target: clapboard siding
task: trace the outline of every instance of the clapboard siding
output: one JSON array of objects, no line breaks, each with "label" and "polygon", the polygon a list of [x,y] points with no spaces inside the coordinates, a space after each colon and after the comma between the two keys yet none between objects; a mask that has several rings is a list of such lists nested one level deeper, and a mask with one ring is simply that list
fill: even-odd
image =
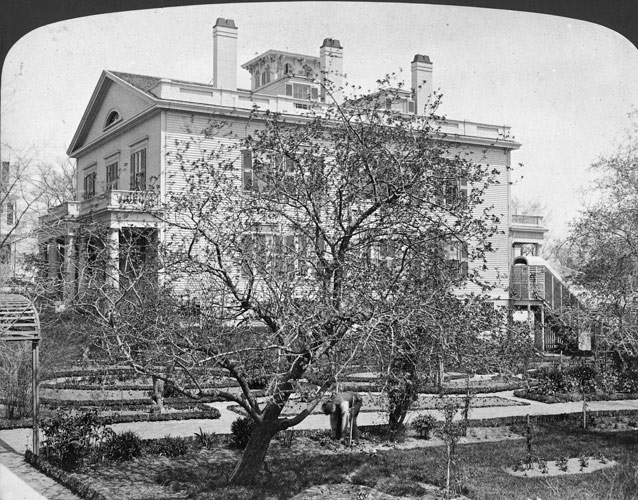
[{"label": "clapboard siding", "polygon": [[[259,122],[252,122],[239,118],[215,118],[210,115],[173,112],[167,112],[166,119],[165,150],[166,166],[166,193],[180,192],[188,188],[187,178],[188,172],[205,162],[217,163],[231,161],[237,165],[237,188],[241,190],[241,157],[239,147],[240,141],[260,127]],[[471,161],[494,167],[498,172],[497,177],[498,183],[490,186],[484,195],[483,204],[476,210],[478,216],[486,206],[500,219],[499,230],[502,234],[495,235],[491,240],[495,251],[488,255],[488,269],[480,272],[483,279],[500,285],[493,295],[504,296],[509,268],[509,256],[508,235],[510,187],[509,177],[510,152],[503,147],[489,146],[463,145],[457,143],[453,145],[452,151]],[[185,290],[198,286],[199,278],[185,276],[179,280],[179,287]],[[176,240],[187,238],[187,234],[171,229],[166,236],[168,241],[172,238]],[[214,137],[206,138],[206,133],[223,124]],[[186,172],[181,170],[180,165],[186,166]]]}]

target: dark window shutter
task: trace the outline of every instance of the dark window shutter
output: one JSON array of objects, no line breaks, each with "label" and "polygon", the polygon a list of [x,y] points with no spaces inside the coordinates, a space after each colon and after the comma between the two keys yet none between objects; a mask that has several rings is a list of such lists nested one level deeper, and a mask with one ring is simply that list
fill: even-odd
[{"label": "dark window shutter", "polygon": [[252,174],[253,174],[252,170],[244,170],[243,173],[243,190],[248,191],[252,190],[253,184]]},{"label": "dark window shutter", "polygon": [[415,111],[415,105],[414,101],[408,101],[408,112],[410,113],[414,113]]},{"label": "dark window shutter", "polygon": [[461,261],[461,269],[460,269],[462,278],[463,277],[467,277],[469,273],[469,268],[468,263],[467,261],[463,261],[462,263]]},{"label": "dark window shutter", "polygon": [[136,190],[136,180],[135,173],[136,175],[135,169],[136,171],[135,164],[135,154],[131,154],[130,159],[130,181],[129,190],[134,191],[132,190]]},{"label": "dark window shutter", "polygon": [[142,149],[140,153],[141,158],[140,159],[141,166],[140,167],[140,173],[139,178],[140,190],[146,190],[146,149]]},{"label": "dark window shutter", "polygon": [[7,204],[7,209],[6,220],[8,225],[13,225],[14,223],[14,218],[15,206],[14,202],[10,201]]},{"label": "dark window shutter", "polygon": [[292,96],[293,94],[293,88],[292,84],[286,84],[286,95],[288,96]]},{"label": "dark window shutter", "polygon": [[311,96],[312,100],[318,100],[318,89],[316,88],[312,88],[311,91]]}]

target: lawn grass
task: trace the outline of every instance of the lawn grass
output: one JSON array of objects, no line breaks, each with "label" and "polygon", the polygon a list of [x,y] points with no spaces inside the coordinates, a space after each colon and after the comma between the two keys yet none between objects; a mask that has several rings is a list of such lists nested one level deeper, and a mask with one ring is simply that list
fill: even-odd
[{"label": "lawn grass", "polygon": [[[265,468],[254,487],[231,487],[226,483],[239,455],[220,444],[218,449],[193,451],[186,456],[173,459],[145,457],[136,462],[96,469],[84,477],[93,485],[117,483],[116,478],[125,478],[129,483],[128,498],[145,499],[158,498],[229,499],[288,499],[313,485],[347,483],[361,484],[397,496],[419,497],[426,492],[419,482],[443,486],[445,475],[445,448],[439,447],[380,451],[376,453],[351,451],[345,448],[335,449],[329,445],[324,447],[306,438],[293,441],[293,448],[283,448],[275,441],[271,447]],[[535,498],[546,500],[638,500],[638,467],[637,463],[638,431],[609,432],[579,429],[567,423],[541,424],[535,430],[534,453],[546,460],[600,453],[620,463],[616,467],[587,474],[532,478],[519,478],[508,475],[503,470],[526,456],[525,440],[458,445],[458,476],[462,493],[472,499],[499,500]],[[117,499],[117,492],[110,495]]]}]

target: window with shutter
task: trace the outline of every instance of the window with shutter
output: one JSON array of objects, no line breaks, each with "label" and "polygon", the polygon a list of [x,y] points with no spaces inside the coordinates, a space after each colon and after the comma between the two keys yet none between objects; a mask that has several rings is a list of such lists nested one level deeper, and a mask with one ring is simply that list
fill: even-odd
[{"label": "window with shutter", "polygon": [[113,190],[117,190],[119,182],[119,162],[115,161],[116,162],[109,163],[106,167],[106,187],[108,191]]},{"label": "window with shutter", "polygon": [[286,84],[285,88],[287,97],[288,96],[292,96],[293,94],[293,85],[291,84]]},{"label": "window with shutter", "polygon": [[135,191],[142,191],[146,190],[146,148],[143,148],[132,153],[130,159],[130,190]]},{"label": "window with shutter", "polygon": [[308,85],[295,84],[293,90],[293,97],[296,99],[308,99],[310,92],[310,86]]},{"label": "window with shutter", "polygon": [[84,196],[83,194],[84,199],[89,199],[95,196],[96,180],[97,173],[93,171],[86,174],[84,178]]}]

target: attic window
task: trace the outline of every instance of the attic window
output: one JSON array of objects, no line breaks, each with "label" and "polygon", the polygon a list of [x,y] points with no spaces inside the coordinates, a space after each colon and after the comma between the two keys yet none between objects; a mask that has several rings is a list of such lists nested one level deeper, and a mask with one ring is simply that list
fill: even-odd
[{"label": "attic window", "polygon": [[105,122],[104,129],[106,129],[118,122],[121,121],[121,117],[119,113],[119,112],[114,110],[109,113],[107,117]]}]

